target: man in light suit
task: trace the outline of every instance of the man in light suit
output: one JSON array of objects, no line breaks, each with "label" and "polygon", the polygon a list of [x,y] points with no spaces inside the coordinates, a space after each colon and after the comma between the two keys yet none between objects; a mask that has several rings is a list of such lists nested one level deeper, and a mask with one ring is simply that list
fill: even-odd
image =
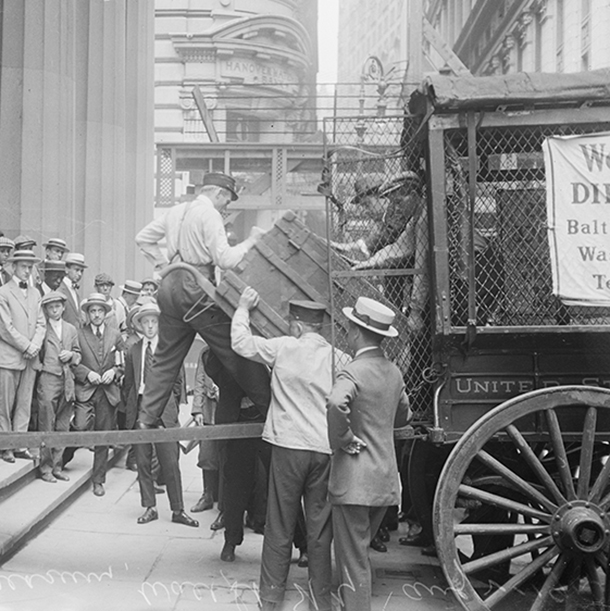
[{"label": "man in light suit", "polygon": [[[7,260],[13,264],[13,278],[0,288],[0,432],[27,432],[30,417],[31,405],[36,373],[40,366],[38,356],[46,330],[46,322],[42,311],[40,294],[29,282],[34,265],[40,261],[31,250],[18,250]],[[26,448],[14,453],[10,450],[3,451],[3,459],[8,462],[15,462],[15,456],[30,459],[33,457]]]},{"label": "man in light suit", "polygon": [[329,482],[329,499],[332,505],[332,518],[336,560],[340,576],[339,594],[345,611],[369,611],[371,607],[372,578],[368,550],[371,540],[377,531],[387,508],[400,502],[399,474],[394,449],[393,428],[406,425],[410,416],[409,402],[400,370],[385,357],[380,346],[384,337],[396,337],[398,333],[392,325],[394,314],[390,309],[371,299],[360,297],[354,308],[344,308],[343,312],[348,319],[348,344],[355,357],[338,375],[327,401],[327,414],[330,444],[333,452]]},{"label": "man in light suit", "polygon": [[[130,347],[125,356],[125,376],[123,390],[126,401],[127,418],[130,428],[134,426],[158,339],[158,321],[161,309],[154,303],[147,303],[142,306],[134,316],[134,323],[144,337]],[[178,442],[154,443],[154,445],[166,486],[172,512],[172,522],[196,527],[200,524],[184,512],[184,507],[179,459],[180,454]],[[154,481],[152,470],[153,445],[149,443],[137,444],[135,450],[142,507],[146,510],[137,520],[137,524],[145,524],[158,519]],[[164,428],[179,427],[178,411],[182,385],[182,376],[179,376],[174,384],[174,388],[169,400],[160,416],[160,423]]]},{"label": "man in light suit", "polygon": [[[121,399],[120,391],[117,381],[123,373],[123,341],[119,330],[105,323],[105,319],[110,307],[104,296],[98,293],[91,293],[82,305],[82,309],[88,321],[79,331],[79,340],[82,356],[80,364],[75,368],[76,386],[75,390],[76,398],[73,426],[75,430],[82,431],[94,430],[99,431],[116,429],[116,408]],[[103,496],[105,492],[103,485],[106,475],[108,446],[96,446],[94,452],[93,475],[92,473],[93,493],[97,496]]]},{"label": "man in light suit", "polygon": [[84,270],[87,267],[84,256],[80,253],[68,253],[65,257],[65,270],[66,274],[57,290],[66,296],[66,305],[63,318],[78,329],[82,326],[83,322],[79,301],[80,299],[78,291]]},{"label": "man in light suit", "polygon": [[[75,327],[62,319],[66,296],[55,291],[50,291],[42,297],[42,305],[47,321],[47,329],[40,355],[41,369],[36,386],[38,409],[38,427],[40,431],[68,431],[73,411],[73,404],[75,396],[75,389],[73,368],[79,363],[81,357],[77,331]],[[41,447],[39,471],[42,481],[55,484],[58,480],[69,481],[69,477],[62,472],[62,448]]]}]

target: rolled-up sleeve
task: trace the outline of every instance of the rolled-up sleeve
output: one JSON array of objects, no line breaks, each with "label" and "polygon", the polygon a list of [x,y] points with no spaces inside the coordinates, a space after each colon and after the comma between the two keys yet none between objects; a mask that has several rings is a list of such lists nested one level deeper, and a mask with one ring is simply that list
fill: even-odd
[{"label": "rolled-up sleeve", "polygon": [[168,264],[168,259],[163,253],[158,243],[165,238],[166,234],[165,221],[164,216],[152,221],[147,225],[137,234],[135,239],[136,243],[146,258],[153,263],[155,270],[160,270]]},{"label": "rolled-up sleeve", "polygon": [[278,351],[281,346],[283,338],[275,338],[267,339],[253,335],[250,329],[250,322],[249,311],[242,307],[238,307],[233,315],[231,329],[231,341],[232,349],[242,357],[262,363],[272,367],[275,363],[277,357]]}]

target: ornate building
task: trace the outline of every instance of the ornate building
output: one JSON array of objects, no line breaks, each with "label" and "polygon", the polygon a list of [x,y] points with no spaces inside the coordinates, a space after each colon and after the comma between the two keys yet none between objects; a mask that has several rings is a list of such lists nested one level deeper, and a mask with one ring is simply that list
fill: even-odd
[{"label": "ornate building", "polygon": [[[610,1],[601,0],[428,0],[426,16],[473,74],[488,75],[523,71],[530,72],[575,72],[610,66]],[[444,63],[432,49],[426,47],[425,51],[437,69]]]},{"label": "ornate building", "polygon": [[317,2],[309,0],[156,0],[155,62],[156,66],[155,128],[156,142],[210,142],[210,137],[201,119],[192,94],[194,85],[200,88],[219,140],[223,142],[289,142],[302,140],[305,134],[315,130],[315,78],[317,70],[316,32]]}]

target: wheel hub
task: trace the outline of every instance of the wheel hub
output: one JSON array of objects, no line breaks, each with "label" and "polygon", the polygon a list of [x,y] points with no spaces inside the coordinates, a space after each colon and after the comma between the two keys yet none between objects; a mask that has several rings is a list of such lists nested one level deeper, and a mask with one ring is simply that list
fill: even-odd
[{"label": "wheel hub", "polygon": [[551,532],[555,542],[561,549],[575,551],[583,553],[595,553],[603,548],[610,539],[610,526],[606,514],[597,506],[585,501],[573,501],[562,506],[554,515],[551,527]]}]

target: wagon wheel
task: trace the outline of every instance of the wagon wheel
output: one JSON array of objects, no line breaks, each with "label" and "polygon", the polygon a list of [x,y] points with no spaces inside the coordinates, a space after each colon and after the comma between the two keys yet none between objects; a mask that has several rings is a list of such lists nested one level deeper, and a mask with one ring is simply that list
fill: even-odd
[{"label": "wagon wheel", "polygon": [[[434,529],[438,556],[448,582],[460,604],[469,611],[513,609],[536,611],[555,609],[609,609],[610,593],[606,577],[610,546],[610,447],[606,441],[610,433],[610,390],[593,387],[568,386],[536,391],[511,399],[487,413],[466,432],[451,453],[441,473],[434,502]],[[502,542],[489,550],[475,549],[478,536]],[[484,511],[496,516],[495,520],[477,519]],[[495,570],[493,580],[487,577]]]}]

